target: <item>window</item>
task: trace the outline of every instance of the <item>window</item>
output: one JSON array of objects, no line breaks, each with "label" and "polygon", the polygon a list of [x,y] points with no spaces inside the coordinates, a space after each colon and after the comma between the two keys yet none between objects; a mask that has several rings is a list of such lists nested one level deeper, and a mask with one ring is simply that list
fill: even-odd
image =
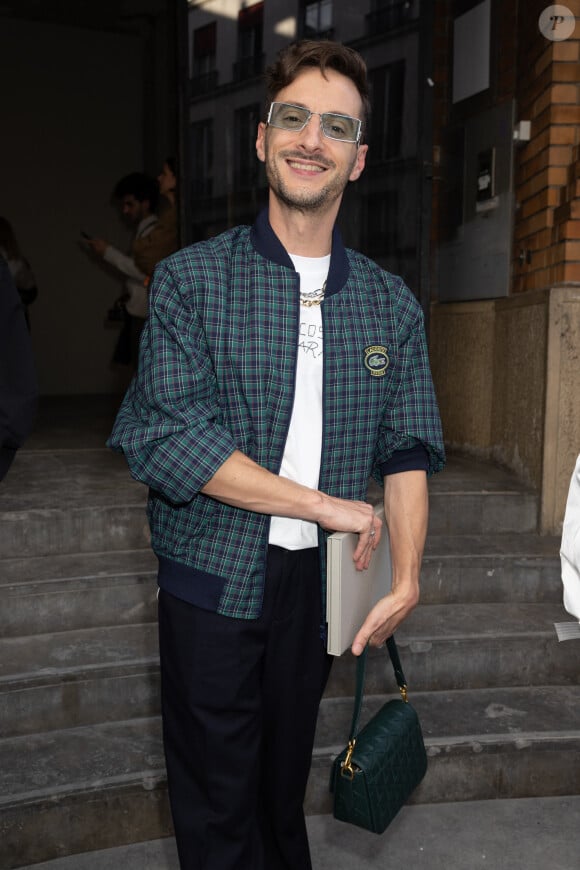
[{"label": "window", "polygon": [[213,119],[205,119],[191,124],[191,161],[192,181],[191,190],[193,198],[202,197],[208,197],[212,195],[213,180],[211,176],[213,168]]},{"label": "window", "polygon": [[315,0],[315,2],[305,2],[303,10],[303,23],[302,28],[303,36],[307,38],[326,38],[331,37],[333,33],[332,24],[332,0]]},{"label": "window", "polygon": [[237,60],[234,66],[234,79],[239,80],[262,74],[263,68],[263,3],[258,3],[240,10],[238,18],[238,47]]},{"label": "window", "polygon": [[419,5],[418,0],[373,0],[370,13],[366,17],[366,27],[368,35],[387,32],[417,19],[419,15]]},{"label": "window", "polygon": [[404,85],[405,71],[405,61],[402,60],[370,71],[369,77],[371,92],[371,102],[373,109],[369,127],[369,161],[376,163],[398,157],[401,153]]},{"label": "window", "polygon": [[217,85],[216,55],[216,21],[196,29],[193,36],[192,91],[193,95],[205,93]]},{"label": "window", "polygon": [[255,103],[236,110],[234,123],[235,133],[235,143],[234,184],[236,190],[244,190],[255,187],[258,180],[259,166],[255,146],[258,125],[260,118],[260,103]]},{"label": "window", "polygon": [[367,200],[367,252],[369,256],[379,259],[388,259],[393,267],[396,261],[399,245],[398,232],[400,217],[398,194],[396,190],[370,195]]}]

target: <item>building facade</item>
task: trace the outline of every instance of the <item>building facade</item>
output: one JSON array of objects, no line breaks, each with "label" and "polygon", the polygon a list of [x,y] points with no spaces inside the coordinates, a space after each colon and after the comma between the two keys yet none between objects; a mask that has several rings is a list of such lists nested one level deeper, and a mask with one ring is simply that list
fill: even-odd
[{"label": "building facade", "polygon": [[448,444],[498,461],[511,468],[541,493],[539,530],[559,534],[572,469],[580,447],[580,1],[569,0],[564,8],[533,0],[524,4],[511,0],[439,0],[435,4],[433,155],[435,181],[431,255],[432,301],[430,344],[433,370]]}]

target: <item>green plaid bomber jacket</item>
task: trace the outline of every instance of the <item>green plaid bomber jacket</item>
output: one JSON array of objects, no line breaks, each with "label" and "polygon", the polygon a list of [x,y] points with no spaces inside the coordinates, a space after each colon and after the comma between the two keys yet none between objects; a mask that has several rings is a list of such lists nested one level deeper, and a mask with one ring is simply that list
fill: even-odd
[{"label": "green plaid bomber jacket", "polygon": [[[275,474],[279,472],[292,409],[299,334],[299,278],[287,253],[270,226],[266,209],[252,227],[240,226],[210,240],[189,246],[158,264],[151,283],[149,315],[141,340],[139,369],[121,405],[108,445],[124,453],[133,477],[149,486],[148,513],[153,548],[159,560],[159,586],[190,603],[233,617],[255,619],[261,611],[270,517],[222,504],[199,491],[236,448]],[[429,456],[429,474],[439,470],[445,462],[439,415],[430,374],[421,307],[404,283],[362,255],[345,248],[335,228],[323,311],[323,443],[319,488],[335,497],[364,500],[371,475],[382,484],[382,468],[395,451],[423,444]],[[320,559],[323,596],[325,564]]]}]

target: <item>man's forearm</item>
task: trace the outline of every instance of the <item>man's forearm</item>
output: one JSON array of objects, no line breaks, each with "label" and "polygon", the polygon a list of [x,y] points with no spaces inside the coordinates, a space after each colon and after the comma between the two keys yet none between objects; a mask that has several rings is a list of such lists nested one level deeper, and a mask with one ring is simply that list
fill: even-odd
[{"label": "man's forearm", "polygon": [[107,245],[106,249],[103,255],[104,260],[116,268],[126,276],[138,281],[142,281],[147,277],[136,265],[132,257],[128,256],[111,245]]},{"label": "man's forearm", "polygon": [[376,520],[372,506],[367,503],[336,498],[272,473],[259,465],[239,451],[235,451],[222,465],[201,491],[206,495],[233,506],[260,513],[301,519],[318,523],[325,529],[335,531],[352,531],[360,534],[359,545],[355,553],[355,561],[360,568],[367,567],[370,557],[380,538],[380,523]]},{"label": "man's forearm", "polygon": [[419,578],[428,522],[428,495],[426,475],[424,471],[410,471],[388,476],[385,481],[384,501],[385,505],[385,515],[390,535],[391,553],[393,577],[392,588],[393,592],[409,599],[413,606],[418,601],[419,591]]},{"label": "man's forearm", "polygon": [[240,451],[235,451],[222,465],[211,479],[202,489],[203,493],[217,500],[233,506],[260,513],[297,518],[318,522],[321,508],[322,493],[274,474],[256,463]]},{"label": "man's forearm", "polygon": [[417,604],[419,599],[419,577],[428,521],[428,496],[426,475],[425,471],[408,471],[387,476],[385,480],[384,502],[386,519],[389,530],[392,566],[392,588],[390,593],[379,601],[371,611],[354,639],[352,650],[355,655],[359,655],[369,641],[372,646],[380,646],[391,635]]}]

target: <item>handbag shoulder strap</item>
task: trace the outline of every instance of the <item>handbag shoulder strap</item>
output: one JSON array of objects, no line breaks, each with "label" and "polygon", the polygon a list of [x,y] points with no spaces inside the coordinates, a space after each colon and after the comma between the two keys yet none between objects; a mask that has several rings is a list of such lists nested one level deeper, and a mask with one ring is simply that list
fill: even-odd
[{"label": "handbag shoulder strap", "polygon": [[[357,659],[356,685],[354,707],[349,739],[349,742],[354,741],[358,732],[358,726],[364,692],[364,685],[368,644]],[[393,667],[397,683],[402,697],[405,702],[407,701],[407,687],[394,635],[392,635],[386,640],[386,645]]]},{"label": "handbag shoulder strap", "polygon": [[387,639],[386,644],[394,670],[395,676],[402,698],[406,702],[407,700],[407,685],[403,671],[399,655],[398,648],[393,634]]}]

